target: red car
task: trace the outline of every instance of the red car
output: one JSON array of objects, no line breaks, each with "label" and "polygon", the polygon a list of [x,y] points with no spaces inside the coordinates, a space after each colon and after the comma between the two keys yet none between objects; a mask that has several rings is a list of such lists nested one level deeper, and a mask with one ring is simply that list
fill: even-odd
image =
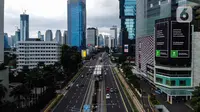
[{"label": "red car", "polygon": [[110,90],[111,89],[107,87],[106,90],[106,92],[109,92]]}]

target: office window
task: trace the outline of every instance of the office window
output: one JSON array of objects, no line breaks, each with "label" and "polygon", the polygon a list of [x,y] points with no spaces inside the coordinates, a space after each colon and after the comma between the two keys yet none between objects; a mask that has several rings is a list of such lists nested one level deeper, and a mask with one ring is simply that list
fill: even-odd
[{"label": "office window", "polygon": [[186,81],[185,80],[181,80],[179,81],[180,85],[181,86],[186,86]]},{"label": "office window", "polygon": [[171,80],[171,86],[175,86],[175,80]]},{"label": "office window", "polygon": [[161,78],[156,77],[156,82],[161,83],[163,82],[163,79]]}]

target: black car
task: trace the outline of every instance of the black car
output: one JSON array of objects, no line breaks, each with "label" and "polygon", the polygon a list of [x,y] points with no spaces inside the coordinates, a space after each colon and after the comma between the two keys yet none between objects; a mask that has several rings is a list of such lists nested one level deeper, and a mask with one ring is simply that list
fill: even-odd
[{"label": "black car", "polygon": [[118,90],[117,87],[116,89],[115,87],[114,92],[116,92],[117,94]]},{"label": "black car", "polygon": [[80,87],[84,87],[84,84],[81,84]]}]

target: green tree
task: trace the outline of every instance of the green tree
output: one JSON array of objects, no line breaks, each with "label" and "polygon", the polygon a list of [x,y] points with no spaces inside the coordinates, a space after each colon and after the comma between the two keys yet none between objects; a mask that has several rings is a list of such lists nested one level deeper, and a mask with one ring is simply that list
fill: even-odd
[{"label": "green tree", "polygon": [[16,100],[16,105],[19,107],[21,107],[22,104],[24,104],[24,101],[27,100],[31,92],[30,88],[29,90],[28,88],[25,84],[21,84],[23,85],[20,85],[16,87],[10,92],[10,96],[15,98]]},{"label": "green tree", "polygon": [[198,87],[195,87],[195,89],[192,94],[191,104],[194,109],[196,112],[200,112],[200,86],[196,86]]}]

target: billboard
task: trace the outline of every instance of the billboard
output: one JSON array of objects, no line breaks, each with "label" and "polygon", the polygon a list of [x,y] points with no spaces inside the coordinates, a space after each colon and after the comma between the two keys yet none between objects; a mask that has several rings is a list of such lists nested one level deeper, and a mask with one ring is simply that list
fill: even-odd
[{"label": "billboard", "polygon": [[124,52],[127,53],[128,53],[128,44],[125,44],[124,47]]},{"label": "billboard", "polygon": [[155,28],[155,36],[156,46],[155,44],[156,50],[156,57],[159,57],[168,58],[169,44],[169,21],[164,21],[166,22],[160,22],[156,23]]},{"label": "billboard", "polygon": [[85,58],[87,55],[87,51],[86,50],[82,50],[81,53],[82,58]]},{"label": "billboard", "polygon": [[190,58],[190,24],[188,23],[179,23],[175,21],[171,21],[171,41],[170,45],[171,45],[170,57],[173,58]]}]

